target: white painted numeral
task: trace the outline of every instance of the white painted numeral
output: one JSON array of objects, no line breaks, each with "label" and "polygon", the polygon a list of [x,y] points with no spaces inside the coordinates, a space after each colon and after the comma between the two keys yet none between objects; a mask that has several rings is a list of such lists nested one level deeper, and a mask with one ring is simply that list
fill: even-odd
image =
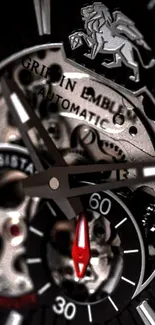
[{"label": "white painted numeral", "polygon": [[76,311],[76,307],[72,302],[66,303],[66,302],[64,298],[60,296],[57,296],[55,300],[56,304],[55,303],[52,307],[54,312],[60,315],[60,314],[64,314],[64,317],[69,320],[73,319],[75,315]]},{"label": "white painted numeral", "polygon": [[89,203],[90,207],[94,210],[95,210],[99,209],[100,213],[104,215],[107,215],[109,212],[111,208],[111,201],[107,198],[101,199],[101,198],[100,194],[96,193],[93,193],[90,198]]}]

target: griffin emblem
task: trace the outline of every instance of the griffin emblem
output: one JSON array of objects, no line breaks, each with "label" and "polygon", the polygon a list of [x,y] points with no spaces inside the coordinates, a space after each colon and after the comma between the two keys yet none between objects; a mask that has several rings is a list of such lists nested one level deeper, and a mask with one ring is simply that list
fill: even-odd
[{"label": "griffin emblem", "polygon": [[143,68],[148,69],[155,65],[155,59],[151,60],[148,65],[145,65],[142,59],[138,46],[144,47],[143,48],[148,51],[151,51],[151,49],[144,40],[142,35],[135,26],[134,22],[127,17],[119,11],[115,11],[111,14],[106,6],[100,2],[96,2],[91,5],[86,6],[81,9],[81,15],[84,22],[84,28],[85,32],[81,31],[74,32],[69,36],[69,40],[72,50],[74,50],[82,45],[84,40],[90,50],[90,52],[83,55],[92,60],[94,60],[98,53],[103,54],[113,54],[113,61],[108,63],[104,61],[102,63],[103,66],[107,68],[112,68],[121,67],[123,62],[128,68],[132,69],[133,73],[129,78],[135,82],[139,82],[140,78],[139,67],[139,63],[135,59],[134,50],[137,52],[139,59]]}]

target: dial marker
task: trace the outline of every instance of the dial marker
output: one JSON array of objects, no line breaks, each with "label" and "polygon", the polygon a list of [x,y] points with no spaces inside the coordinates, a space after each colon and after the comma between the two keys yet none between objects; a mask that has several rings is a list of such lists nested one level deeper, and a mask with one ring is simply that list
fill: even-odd
[{"label": "dial marker", "polygon": [[137,249],[134,250],[124,250],[124,254],[136,253],[140,251]]},{"label": "dial marker", "polygon": [[39,35],[51,34],[51,14],[51,7],[50,0],[33,0],[34,6],[37,22]]},{"label": "dial marker", "polygon": [[41,258],[29,258],[31,259],[27,259],[27,263],[30,264],[34,264],[41,263],[42,262]]},{"label": "dial marker", "polygon": [[118,308],[110,296],[108,296],[108,298],[111,303],[116,311],[120,310]]},{"label": "dial marker", "polygon": [[9,315],[5,324],[6,325],[21,325],[23,320],[23,316],[17,312],[15,311],[11,311]]},{"label": "dial marker", "polygon": [[143,301],[139,306],[136,307],[137,311],[139,314],[145,325],[155,325],[155,313],[154,311],[150,306],[147,301]]},{"label": "dial marker", "polygon": [[31,226],[29,229],[30,229],[30,231],[41,237],[43,237],[43,233],[35,228]]},{"label": "dial marker", "polygon": [[143,169],[143,175],[146,176],[150,176],[155,175],[155,167],[147,167]]},{"label": "dial marker", "polygon": [[122,276],[121,279],[126,282],[127,282],[132,285],[135,286],[135,282],[132,281]]},{"label": "dial marker", "polygon": [[54,217],[55,216],[56,218],[57,215],[55,211],[52,206],[48,203],[47,204],[47,205]]},{"label": "dial marker", "polygon": [[123,220],[118,223],[115,227],[115,229],[116,229],[121,225],[128,219],[126,218],[123,219]]},{"label": "dial marker", "polygon": [[51,283],[49,282],[45,284],[42,288],[38,290],[38,294],[41,295],[51,287]]},{"label": "dial marker", "polygon": [[88,314],[89,322],[92,322],[92,318],[91,307],[90,305],[87,305],[88,310]]},{"label": "dial marker", "polygon": [[29,117],[23,106],[16,93],[12,93],[14,94],[11,94],[10,98],[13,104],[17,114],[21,121],[23,123],[27,122],[29,119]]}]

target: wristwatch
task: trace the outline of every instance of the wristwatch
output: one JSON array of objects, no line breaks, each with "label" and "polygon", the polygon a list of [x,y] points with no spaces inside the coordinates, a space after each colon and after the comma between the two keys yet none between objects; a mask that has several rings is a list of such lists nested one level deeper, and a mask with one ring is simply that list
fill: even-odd
[{"label": "wristwatch", "polygon": [[85,1],[28,0],[13,3],[6,1],[1,3],[0,36],[1,41],[0,58],[0,325],[155,325],[155,80],[155,41],[154,32],[155,0],[132,1],[126,4],[123,0]]}]

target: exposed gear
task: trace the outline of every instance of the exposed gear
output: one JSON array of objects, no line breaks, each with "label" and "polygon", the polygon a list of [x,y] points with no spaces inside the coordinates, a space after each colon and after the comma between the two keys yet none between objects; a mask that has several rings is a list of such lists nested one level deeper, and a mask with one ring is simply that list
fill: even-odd
[{"label": "exposed gear", "polygon": [[[102,149],[105,154],[107,154],[108,158],[108,162],[109,160],[110,157],[111,159],[111,161],[125,161],[126,159],[125,155],[121,149],[116,145],[107,141],[103,141],[103,144]],[[118,179],[124,179],[128,178],[128,171],[124,169],[120,171],[118,176],[116,176],[120,178]],[[110,176],[113,177],[113,175]]]},{"label": "exposed gear", "polygon": [[119,160],[123,161],[126,159],[125,155],[121,149],[116,145],[113,143],[107,141],[103,141],[102,149],[104,153],[108,154],[107,155],[112,157],[112,160],[121,161]]}]

